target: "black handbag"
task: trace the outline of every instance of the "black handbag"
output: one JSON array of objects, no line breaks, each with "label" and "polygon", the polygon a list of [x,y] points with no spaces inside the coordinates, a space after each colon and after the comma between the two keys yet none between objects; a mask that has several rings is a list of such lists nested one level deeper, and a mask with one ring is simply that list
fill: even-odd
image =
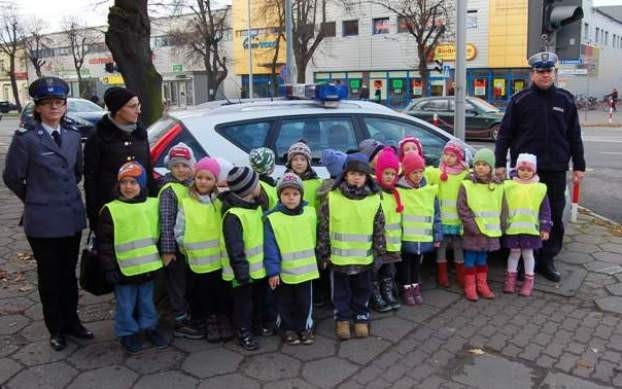
[{"label": "black handbag", "polygon": [[80,264],[80,271],[79,284],[82,289],[94,295],[98,296],[112,293],[114,287],[105,280],[105,273],[100,263],[97,253],[94,249],[92,239],[91,241],[92,229],[87,236],[87,245],[82,252]]}]

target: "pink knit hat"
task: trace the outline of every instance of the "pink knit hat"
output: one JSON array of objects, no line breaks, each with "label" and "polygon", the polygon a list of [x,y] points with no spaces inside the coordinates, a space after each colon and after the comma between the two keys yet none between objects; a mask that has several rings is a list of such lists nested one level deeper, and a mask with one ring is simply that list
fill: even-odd
[{"label": "pink knit hat", "polygon": [[408,136],[399,141],[399,154],[400,160],[403,160],[405,156],[404,153],[404,149],[406,144],[409,143],[414,143],[418,151],[418,154],[422,156],[425,160],[425,157],[422,143],[421,142],[417,137],[412,136]]},{"label": "pink knit hat", "polygon": [[420,170],[425,169],[425,160],[419,155],[413,153],[409,153],[409,154],[405,156],[404,160],[402,161],[403,173],[406,177],[415,170]]},{"label": "pink knit hat", "polygon": [[197,162],[194,166],[195,173],[201,170],[205,170],[209,171],[217,178],[221,170],[220,165],[216,159],[208,157],[204,157]]},{"label": "pink knit hat", "polygon": [[448,152],[454,153],[458,159],[458,162],[463,162],[465,158],[465,155],[464,150],[461,144],[453,140],[449,140],[446,144],[443,149],[443,153]]},{"label": "pink knit hat", "polygon": [[[383,188],[391,192],[393,195],[397,205],[396,208],[396,212],[401,213],[404,209],[399,192],[395,187],[398,180],[399,164],[399,160],[393,148],[389,147],[386,147],[379,151],[375,172],[378,184]],[[396,174],[392,183],[387,185],[382,180],[382,175],[385,170],[390,168],[395,170]]]}]

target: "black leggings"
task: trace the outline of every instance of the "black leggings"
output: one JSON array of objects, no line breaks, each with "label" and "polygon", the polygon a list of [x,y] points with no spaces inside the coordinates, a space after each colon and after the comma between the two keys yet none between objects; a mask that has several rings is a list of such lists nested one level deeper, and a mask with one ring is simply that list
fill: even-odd
[{"label": "black leggings", "polygon": [[422,259],[422,255],[413,253],[408,253],[402,252],[402,261],[396,264],[398,273],[399,283],[402,285],[409,285],[419,283],[419,274],[420,266]]}]

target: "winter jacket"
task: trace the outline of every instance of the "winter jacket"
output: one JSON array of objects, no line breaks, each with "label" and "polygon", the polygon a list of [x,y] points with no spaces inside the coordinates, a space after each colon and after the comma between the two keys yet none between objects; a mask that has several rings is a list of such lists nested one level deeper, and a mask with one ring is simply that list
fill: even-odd
[{"label": "winter jacket", "polygon": [[[337,266],[330,263],[331,250],[330,241],[329,220],[330,220],[328,200],[320,206],[318,220],[317,251],[320,263],[328,263],[332,270],[348,274],[357,274],[369,269],[375,265],[363,266],[356,265],[342,266]],[[386,254],[386,240],[384,231],[385,225],[385,218],[381,207],[379,207],[374,219],[372,242],[372,250],[374,259],[378,260]],[[346,198],[358,200],[374,194],[380,193],[379,188],[372,181],[368,180],[365,186],[358,188],[349,186],[344,180],[337,180],[332,190],[339,190]]]},{"label": "winter jacket", "polygon": [[[114,243],[114,225],[111,213],[107,207],[102,208],[95,231],[96,237],[96,248],[99,260],[102,267],[106,274],[106,280],[113,284],[140,284],[154,279],[158,272],[150,272],[132,276],[126,276],[121,273],[115,254]],[[139,203],[145,201],[147,197],[145,193],[142,193],[134,199],[129,200],[119,197],[116,199],[128,203]]]},{"label": "winter jacket", "polygon": [[[462,247],[464,250],[479,251],[494,251],[500,248],[499,238],[493,238],[483,235],[480,231],[475,221],[475,217],[467,202],[466,189],[461,185],[459,190],[457,206],[459,216],[463,224],[464,232],[462,238]],[[504,232],[508,214],[506,201],[504,196],[502,201],[501,222],[501,230]],[[487,185],[492,178],[480,179],[473,173],[465,180],[469,179],[476,183],[485,184]],[[496,186],[495,190],[503,190],[502,182],[493,176],[492,179]]]},{"label": "winter jacket", "polygon": [[[434,242],[439,242],[443,241],[443,233],[441,220],[440,207],[438,198],[435,198],[434,205],[434,219],[433,224],[434,238],[433,242],[408,242],[402,241],[402,252],[406,253],[423,254],[429,253],[435,251]],[[412,189],[413,187],[403,176],[398,182],[398,187]],[[424,176],[419,184],[419,188],[426,186],[427,182]]]},{"label": "winter jacket", "polygon": [[318,202],[320,206],[320,208],[323,203],[325,203],[328,196],[328,193],[331,191],[335,181],[336,180],[332,178],[328,178],[323,180],[321,185],[317,192],[318,198]]},{"label": "winter jacket", "polygon": [[[174,237],[178,247],[183,247],[183,239],[185,234],[186,226],[186,216],[183,207],[178,207],[176,218],[174,226]],[[215,202],[216,198],[215,194],[209,194],[205,195],[197,195],[197,201],[203,204],[209,204],[216,207],[216,203]]]},{"label": "winter jacket", "polygon": [[309,204],[303,200],[299,206],[292,210],[286,208],[283,204],[279,203],[277,205],[273,210],[270,210],[264,214],[264,267],[266,268],[267,276],[269,277],[280,274],[280,270],[282,259],[273,229],[270,223],[267,219],[267,216],[275,212],[281,212],[287,215],[294,216],[302,214],[306,205]]},{"label": "winter jacket", "polygon": [[510,148],[511,166],[514,166],[519,153],[530,153],[536,155],[538,160],[538,169],[544,171],[568,171],[569,160],[572,159],[574,170],[585,171],[585,165],[584,152],[578,115],[573,95],[566,90],[552,86],[545,91],[534,85],[522,90],[512,97],[506,109],[495,146],[496,167],[506,167],[507,152]]},{"label": "winter jacket", "polygon": [[145,167],[147,175],[147,186],[150,195],[156,195],[155,186],[146,130],[139,124],[136,130],[130,133],[125,132],[119,129],[106,114],[98,123],[96,131],[88,138],[84,150],[85,163],[84,168],[84,184],[87,214],[92,229],[97,225],[97,218],[100,210],[103,205],[115,199],[117,195],[115,188],[117,181],[117,174],[120,167],[125,163],[131,160],[136,160]]},{"label": "winter jacket", "polygon": [[[179,200],[173,189],[169,187],[161,192],[159,196],[159,211],[160,233],[159,248],[161,254],[172,254],[178,252],[174,232],[174,228],[179,208]],[[191,184],[192,179],[181,181],[174,177],[171,173],[167,173],[159,182],[161,188],[168,183],[179,183],[187,187]]]},{"label": "winter jacket", "polygon": [[[249,268],[249,264],[246,257],[244,246],[242,225],[238,217],[234,214],[228,213],[223,219],[223,237],[225,242],[225,246],[234,275],[237,282],[241,284],[245,284],[251,282]],[[244,200],[230,191],[227,191],[219,194],[218,198],[222,201],[223,205],[222,211],[223,216],[228,209],[235,208],[257,209],[260,205],[256,200],[251,202]]]}]

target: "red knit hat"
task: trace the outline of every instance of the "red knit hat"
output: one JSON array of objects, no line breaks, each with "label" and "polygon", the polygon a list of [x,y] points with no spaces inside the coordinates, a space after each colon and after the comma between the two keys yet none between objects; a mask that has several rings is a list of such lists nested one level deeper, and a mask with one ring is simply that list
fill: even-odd
[{"label": "red knit hat", "polygon": [[403,160],[405,155],[404,154],[404,149],[406,144],[409,143],[414,143],[418,151],[418,154],[422,156],[425,159],[424,151],[423,146],[421,142],[417,137],[412,136],[408,136],[399,141],[399,154],[400,160]]},{"label": "red knit hat", "polygon": [[419,155],[412,153],[408,153],[405,157],[402,162],[403,175],[407,176],[410,175],[414,170],[418,170],[425,169],[425,160]]},{"label": "red knit hat", "polygon": [[[384,189],[392,193],[397,204],[396,212],[401,213],[404,209],[399,192],[395,187],[398,180],[399,164],[399,160],[393,148],[389,147],[385,147],[379,152],[375,171],[378,184]],[[394,169],[396,174],[393,181],[389,184],[385,184],[382,179],[383,174],[386,169]]]}]

